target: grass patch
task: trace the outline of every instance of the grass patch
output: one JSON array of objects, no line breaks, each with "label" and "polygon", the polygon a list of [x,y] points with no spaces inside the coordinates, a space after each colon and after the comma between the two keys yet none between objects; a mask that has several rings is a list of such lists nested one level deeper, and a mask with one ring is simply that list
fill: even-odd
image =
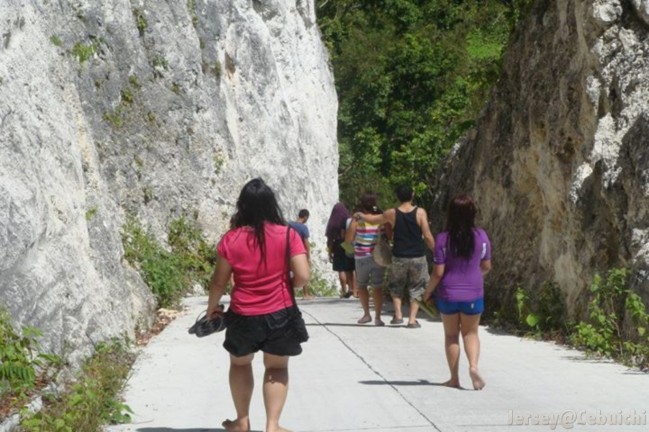
[{"label": "grass patch", "polygon": [[[319,297],[334,297],[337,295],[337,291],[335,285],[330,282],[322,277],[318,271],[311,267],[311,274],[309,284],[309,290],[312,295]],[[300,289],[299,292],[303,292]]]},{"label": "grass patch", "polygon": [[33,392],[41,388],[49,381],[54,378],[60,369],[62,363],[59,357],[42,352],[38,339],[42,335],[38,329],[31,327],[25,327],[19,332],[15,330],[11,322],[11,317],[4,308],[0,308],[0,419],[11,411],[24,405],[29,399]]},{"label": "grass patch", "polygon": [[50,38],[50,42],[51,40],[52,44],[58,47],[62,47],[63,43],[61,39],[57,35],[53,35]]},{"label": "grass patch", "polygon": [[22,430],[26,432],[38,432],[47,431],[58,432],[99,431],[102,425],[124,423],[130,420],[131,409],[119,399],[119,395],[128,376],[135,356],[130,349],[130,341],[114,339],[97,346],[95,354],[85,362],[76,380],[68,385],[66,391],[59,395],[49,394],[43,396],[44,406],[39,412],[32,414],[25,414],[21,423]]},{"label": "grass patch", "polygon": [[134,74],[129,76],[129,81],[130,85],[137,89],[141,88],[141,84],[137,75]]},{"label": "grass patch", "polygon": [[138,31],[140,37],[143,37],[148,26],[148,22],[144,13],[143,9],[134,8],[133,11],[133,16],[135,20]]},{"label": "grass patch", "polygon": [[138,269],[144,280],[151,289],[157,301],[159,307],[175,307],[181,298],[197,283],[207,290],[210,277],[215,265],[216,255],[215,248],[206,243],[196,225],[183,217],[171,222],[168,228],[169,250],[165,249],[162,245],[133,218],[129,218],[123,228],[122,235],[126,260]]},{"label": "grass patch", "polygon": [[87,221],[91,221],[97,213],[98,211],[97,207],[92,207],[85,213],[85,217]]},{"label": "grass patch", "polygon": [[643,369],[649,368],[649,314],[646,306],[640,296],[628,287],[628,280],[631,273],[628,269],[611,269],[603,276],[596,273],[589,291],[585,318],[576,322],[568,319],[564,297],[556,285],[548,284],[533,290],[525,290],[519,287],[514,294],[516,317],[513,321],[510,313],[504,308],[497,314],[496,325],[512,331],[541,339],[549,339],[568,344],[583,350],[590,356],[611,358],[624,364]]},{"label": "grass patch", "polygon": [[630,271],[626,269],[611,269],[605,277],[596,275],[590,289],[591,297],[587,310],[588,316],[587,320],[578,323],[570,336],[571,343],[593,355],[609,357],[619,360],[628,365],[649,368],[649,315],[646,307],[639,295],[628,288],[628,282]]},{"label": "grass patch", "polygon": [[92,42],[87,44],[80,43],[76,43],[71,50],[71,54],[82,64],[89,60],[97,51],[99,45],[97,41]]},{"label": "grass patch", "polygon": [[125,108],[121,102],[113,111],[104,112],[103,116],[104,120],[111,124],[114,127],[118,129],[124,125],[126,119]]}]

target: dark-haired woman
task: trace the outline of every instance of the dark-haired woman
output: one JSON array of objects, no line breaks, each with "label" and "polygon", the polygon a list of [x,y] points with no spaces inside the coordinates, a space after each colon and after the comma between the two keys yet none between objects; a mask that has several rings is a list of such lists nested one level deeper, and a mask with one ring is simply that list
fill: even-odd
[{"label": "dark-haired woman", "polygon": [[355,263],[353,257],[347,256],[345,251],[342,246],[345,237],[346,223],[350,216],[348,210],[342,202],[338,202],[333,207],[327,224],[325,233],[327,240],[327,247],[334,271],[338,272],[341,287],[340,298],[348,298],[356,293],[354,273],[355,267]]},{"label": "dark-haired woman", "polygon": [[[226,431],[250,431],[249,410],[254,384],[252,365],[254,353],[261,350],[264,354],[265,371],[263,385],[263,394],[266,413],[266,432],[285,431],[278,423],[287,396],[288,382],[288,359],[301,353],[302,349],[291,319],[292,298],[289,290],[307,284],[309,276],[309,266],[304,245],[298,233],[288,229],[273,192],[261,178],[250,180],[243,188],[237,202],[237,211],[232,220],[234,226],[222,238],[217,247],[217,262],[211,281],[208,302],[208,316],[220,315],[219,303],[231,274],[234,280],[227,320],[228,325],[223,346],[230,354],[229,384],[238,418],[222,422]],[[294,278],[288,281],[288,265]],[[290,263],[286,262],[287,247],[290,252]]]},{"label": "dark-haired woman", "polygon": [[[375,310],[374,322],[375,326],[384,326],[381,316],[383,299],[382,287],[386,268],[379,265],[373,260],[372,253],[380,235],[386,235],[391,238],[391,232],[385,231],[390,229],[389,224],[375,224],[364,221],[360,218],[353,218],[346,233],[345,241],[353,244],[356,274],[356,286],[363,311],[363,315],[356,323],[365,324],[372,321],[369,308],[369,295],[368,286],[371,286]],[[367,191],[361,198],[359,205],[361,214],[374,215],[383,213],[377,206],[377,195]]]},{"label": "dark-haired woman", "polygon": [[460,384],[458,371],[460,354],[459,335],[462,335],[465,352],[469,363],[469,373],[474,389],[479,390],[486,386],[478,370],[480,347],[478,332],[480,318],[484,308],[483,276],[491,269],[491,248],[490,241],[484,229],[475,227],[476,206],[468,195],[464,194],[453,198],[449,205],[445,231],[438,234],[435,240],[434,268],[428,285],[423,295],[424,300],[429,299],[432,292],[438,287],[435,297],[437,307],[441,315],[445,334],[445,350],[451,377],[444,385],[459,388]]}]

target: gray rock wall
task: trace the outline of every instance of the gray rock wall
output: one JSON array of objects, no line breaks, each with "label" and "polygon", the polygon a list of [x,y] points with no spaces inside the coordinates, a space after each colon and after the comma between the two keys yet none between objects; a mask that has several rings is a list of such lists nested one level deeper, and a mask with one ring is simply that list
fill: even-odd
[{"label": "gray rock wall", "polygon": [[164,243],[168,222],[181,216],[195,217],[211,242],[225,231],[241,186],[252,177],[262,176],[278,193],[286,218],[294,218],[299,208],[308,207],[313,215],[309,223],[316,243],[315,262],[322,270],[326,267],[323,232],[331,207],[337,200],[336,96],[327,57],[316,26],[313,0],[228,1],[208,0],[171,1],[83,0],[1,0],[0,5],[0,283],[0,302],[7,306],[18,324],[36,326],[46,331],[45,347],[74,356],[86,355],[92,342],[133,330],[140,320],[146,326],[153,307],[152,297],[135,271],[124,262],[120,231],[127,214],[134,215]]},{"label": "gray rock wall", "polygon": [[633,285],[647,297],[649,293],[649,139],[649,51],[647,1],[590,0],[586,1],[544,0],[536,3],[528,20],[521,25],[505,58],[503,74],[475,130],[453,149],[433,186],[438,192],[433,211],[443,223],[445,205],[453,194],[466,190],[475,197],[480,207],[480,222],[490,233],[494,246],[493,273],[487,277],[487,297],[495,304],[512,301],[512,292],[518,286],[534,289],[548,282],[555,283],[566,296],[571,311],[579,310],[580,296],[591,283],[595,271],[603,272],[612,267],[630,267],[636,269]]}]

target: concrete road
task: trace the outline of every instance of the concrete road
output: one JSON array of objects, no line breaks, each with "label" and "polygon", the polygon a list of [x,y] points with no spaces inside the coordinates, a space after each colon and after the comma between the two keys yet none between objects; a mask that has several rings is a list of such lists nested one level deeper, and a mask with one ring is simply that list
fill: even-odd
[{"label": "concrete road", "polygon": [[[449,377],[443,346],[443,330],[440,321],[420,316],[421,329],[392,326],[355,325],[362,312],[358,301],[353,299],[316,299],[299,302],[311,335],[302,355],[290,360],[290,389],[282,417],[283,426],[293,431],[310,432],[336,431],[411,432],[509,432],[563,430],[586,431],[649,431],[649,375],[611,362],[587,359],[578,351],[555,345],[496,333],[485,327],[480,328],[482,347],[480,368],[487,385],[481,392],[472,390],[466,357],[461,357],[461,390],[440,386]],[[228,356],[222,345],[224,332],[200,339],[188,334],[187,329],[206,306],[206,296],[186,300],[187,311],[142,349],[125,392],[125,401],[135,412],[132,424],[108,427],[109,432],[220,432],[222,420],[233,417],[234,411],[228,388]],[[251,408],[252,431],[263,431],[265,419],[261,394],[262,362],[259,354],[254,363],[256,385]],[[387,323],[392,312],[387,310],[383,319]]]}]

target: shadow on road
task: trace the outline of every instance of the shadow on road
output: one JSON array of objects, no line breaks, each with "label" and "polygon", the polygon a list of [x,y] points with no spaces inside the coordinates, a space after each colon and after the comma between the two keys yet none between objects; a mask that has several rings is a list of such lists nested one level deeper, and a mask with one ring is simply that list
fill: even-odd
[{"label": "shadow on road", "polygon": [[[307,323],[306,326],[315,327],[319,326],[324,327],[348,327],[369,328],[377,328],[373,323],[362,324],[352,323],[337,323],[325,322],[323,323]],[[402,325],[388,325],[386,324],[383,328],[399,329],[405,327]]]},{"label": "shadow on road", "polygon": [[444,382],[430,382],[426,380],[408,381],[392,381],[371,380],[367,381],[359,381],[360,384],[371,385],[388,385],[397,387],[400,386],[435,386],[444,387],[450,389],[458,390],[462,391],[466,390],[475,391],[471,388],[467,388],[463,387],[454,388],[446,386]]},{"label": "shadow on road", "polygon": [[157,427],[148,427],[144,428],[138,428],[136,432],[225,432],[225,429],[219,428],[179,428]]},{"label": "shadow on road", "polygon": [[[138,428],[136,432],[226,432],[226,430],[222,428],[180,428],[158,427],[147,427],[143,428]],[[263,432],[261,431],[254,431],[254,430],[250,432]]]},{"label": "shadow on road", "polygon": [[408,381],[400,381],[378,380],[368,380],[364,381],[359,381],[359,383],[369,385],[382,385],[405,386],[444,386],[444,383],[436,383],[430,382],[426,380]]}]

